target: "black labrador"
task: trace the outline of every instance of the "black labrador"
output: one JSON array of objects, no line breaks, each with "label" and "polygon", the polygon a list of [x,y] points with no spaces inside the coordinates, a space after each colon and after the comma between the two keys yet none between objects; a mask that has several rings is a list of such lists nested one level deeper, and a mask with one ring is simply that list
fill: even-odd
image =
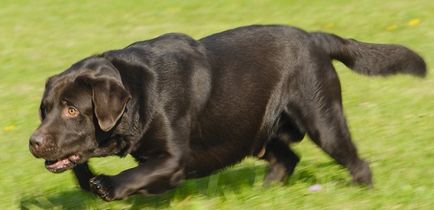
[{"label": "black labrador", "polygon": [[[411,74],[422,77],[426,75],[426,64],[420,56],[406,47],[394,45],[364,43],[351,39],[344,39],[332,34],[317,32],[309,33],[293,27],[274,25],[264,26],[256,25],[233,29],[196,40],[184,34],[170,33],[150,40],[137,42],[123,49],[108,51],[79,61],[63,72],[48,79],[40,107],[41,124],[30,138],[30,151],[35,157],[45,159],[45,167],[52,172],[58,173],[72,168],[82,188],[95,193],[106,201],[121,199],[138,192],[150,194],[161,193],[180,184],[185,179],[206,176],[218,170],[239,162],[247,156],[255,156],[268,161],[270,165],[264,184],[282,181],[293,172],[300,158],[289,148],[289,143],[300,141],[306,134],[323,150],[351,173],[354,182],[369,185],[373,182],[369,165],[360,158],[352,141],[343,112],[340,83],[331,61],[335,58],[357,72],[366,75],[389,75],[399,73]],[[121,172],[115,176],[93,175],[87,163],[88,158],[115,155],[122,156],[131,155],[138,161],[138,166]]]}]

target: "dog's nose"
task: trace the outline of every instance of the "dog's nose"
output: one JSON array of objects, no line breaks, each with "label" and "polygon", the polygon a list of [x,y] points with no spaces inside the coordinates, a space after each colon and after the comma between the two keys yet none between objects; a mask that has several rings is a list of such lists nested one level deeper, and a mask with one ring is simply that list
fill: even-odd
[{"label": "dog's nose", "polygon": [[29,142],[30,144],[30,146],[35,147],[33,148],[37,149],[44,145],[44,144],[46,140],[46,136],[40,133],[34,133],[31,137]]},{"label": "dog's nose", "polygon": [[37,132],[33,133],[29,140],[29,149],[32,154],[37,158],[45,157],[47,154],[51,153],[54,147],[53,143],[52,136],[45,133],[44,132],[36,131]]}]

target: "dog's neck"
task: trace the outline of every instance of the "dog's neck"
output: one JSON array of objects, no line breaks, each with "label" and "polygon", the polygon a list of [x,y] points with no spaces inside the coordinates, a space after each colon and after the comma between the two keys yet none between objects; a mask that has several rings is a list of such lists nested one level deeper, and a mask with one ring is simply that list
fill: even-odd
[{"label": "dog's neck", "polygon": [[143,119],[139,113],[130,110],[138,110],[138,104],[133,101],[128,104],[123,114],[118,123],[111,131],[107,132],[97,131],[100,143],[99,147],[98,152],[100,156],[116,155],[122,157],[123,157],[131,153],[139,145],[137,145],[143,137],[146,132],[151,120],[152,119]]}]

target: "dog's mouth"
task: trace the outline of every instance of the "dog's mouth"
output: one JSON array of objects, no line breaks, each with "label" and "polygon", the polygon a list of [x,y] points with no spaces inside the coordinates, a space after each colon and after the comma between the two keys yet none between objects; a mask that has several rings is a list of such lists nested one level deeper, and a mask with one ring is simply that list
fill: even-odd
[{"label": "dog's mouth", "polygon": [[74,154],[61,159],[55,160],[46,160],[45,163],[45,167],[51,172],[56,173],[60,173],[72,168],[77,165],[82,158],[78,155]]}]

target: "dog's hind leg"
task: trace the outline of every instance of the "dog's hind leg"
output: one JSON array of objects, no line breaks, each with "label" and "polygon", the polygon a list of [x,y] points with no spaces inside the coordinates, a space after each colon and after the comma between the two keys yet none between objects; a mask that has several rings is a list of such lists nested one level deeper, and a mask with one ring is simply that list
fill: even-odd
[{"label": "dog's hind leg", "polygon": [[366,162],[358,156],[356,147],[351,140],[350,134],[341,110],[340,107],[336,106],[327,111],[317,113],[311,125],[307,127],[308,133],[311,139],[324,151],[335,160],[335,161],[349,170],[355,183],[371,185],[372,183],[372,177],[370,169]]},{"label": "dog's hind leg", "polygon": [[330,65],[324,65],[319,69],[310,71],[310,81],[305,84],[303,101],[301,105],[303,108],[303,124],[306,128],[308,134],[315,143],[338,163],[349,170],[355,183],[370,185],[372,184],[372,176],[371,171],[367,163],[359,157],[357,150],[351,139],[350,133],[344,116],[342,104],[340,83],[333,67]]},{"label": "dog's hind leg", "polygon": [[292,174],[296,166],[299,161],[299,157],[291,150],[289,146],[278,138],[272,138],[268,143],[265,149],[265,153],[262,158],[269,162],[269,167],[265,176],[264,182],[264,186],[268,186],[272,183],[279,182],[284,182],[288,176]]},{"label": "dog's hind leg", "polygon": [[87,162],[84,163],[80,164],[79,164],[72,169],[76,177],[78,183],[81,188],[86,191],[91,191],[90,186],[89,180],[95,176],[90,169]]},{"label": "dog's hind leg", "polygon": [[278,128],[277,132],[268,142],[265,147],[265,153],[262,158],[269,162],[269,167],[266,175],[264,181],[264,186],[267,186],[274,182],[284,182],[288,176],[289,176],[293,173],[296,166],[300,159],[290,148],[289,144],[293,142],[297,142],[302,140],[305,134],[304,129],[296,125],[295,121],[286,113],[284,111],[279,118],[278,123]]}]

